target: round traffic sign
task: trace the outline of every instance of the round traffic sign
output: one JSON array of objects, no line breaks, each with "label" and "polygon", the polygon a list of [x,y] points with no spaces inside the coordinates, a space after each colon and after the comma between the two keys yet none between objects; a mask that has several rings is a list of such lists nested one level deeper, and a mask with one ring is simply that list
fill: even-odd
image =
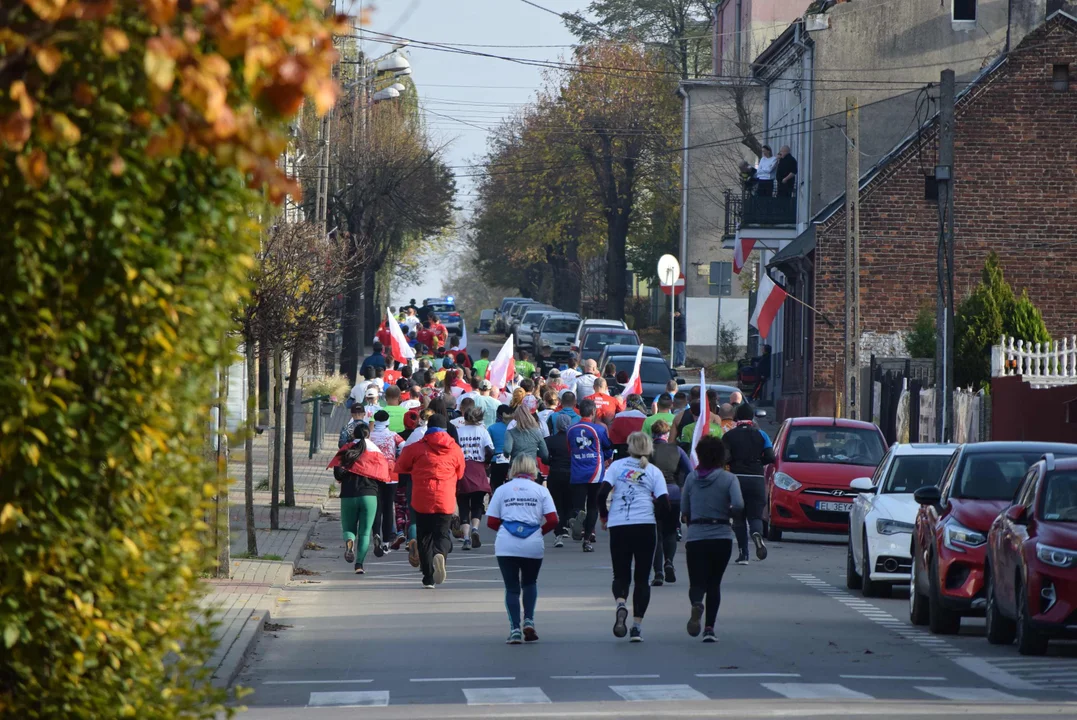
[{"label": "round traffic sign", "polygon": [[667,295],[679,295],[683,293],[685,289],[685,278],[682,272],[673,285],[662,283],[660,287],[663,293]]},{"label": "round traffic sign", "polygon": [[681,271],[679,263],[676,257],[670,254],[665,254],[658,260],[657,274],[660,284],[667,285],[673,285],[676,278],[680,277]]}]

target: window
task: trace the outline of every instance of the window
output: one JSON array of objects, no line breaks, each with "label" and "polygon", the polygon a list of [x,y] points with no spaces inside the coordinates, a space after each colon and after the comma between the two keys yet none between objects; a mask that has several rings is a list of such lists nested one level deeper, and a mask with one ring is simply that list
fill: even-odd
[{"label": "window", "polygon": [[952,17],[954,21],[976,21],[976,0],[953,0],[952,5]]},{"label": "window", "polygon": [[710,262],[709,287],[709,295],[727,297],[732,295],[732,263],[724,262]]},{"label": "window", "polygon": [[1061,92],[1065,92],[1069,90],[1070,79],[1069,64],[1054,64],[1052,74],[1053,90]]},{"label": "window", "polygon": [[791,430],[782,460],[792,462],[877,466],[885,453],[881,436],[875,431],[837,427],[794,426]]},{"label": "window", "polygon": [[882,491],[886,493],[913,493],[922,487],[938,485],[951,456],[947,455],[918,455],[914,456],[901,456],[897,458],[891,467],[885,486]]}]

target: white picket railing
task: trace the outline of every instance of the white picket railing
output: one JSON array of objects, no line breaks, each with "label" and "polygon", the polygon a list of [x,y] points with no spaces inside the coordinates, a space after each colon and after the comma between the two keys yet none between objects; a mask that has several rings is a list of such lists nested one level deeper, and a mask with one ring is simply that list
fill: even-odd
[{"label": "white picket railing", "polygon": [[1077,384],[1077,336],[1047,343],[1034,343],[1003,336],[999,344],[992,348],[992,377],[1020,376],[1034,386]]}]

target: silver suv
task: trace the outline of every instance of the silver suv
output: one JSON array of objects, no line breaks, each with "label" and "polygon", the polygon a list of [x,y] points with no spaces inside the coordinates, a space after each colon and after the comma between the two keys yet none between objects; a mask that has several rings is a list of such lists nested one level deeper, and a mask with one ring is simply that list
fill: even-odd
[{"label": "silver suv", "polygon": [[564,312],[552,312],[545,315],[532,331],[532,341],[535,354],[557,360],[567,360],[572,354],[572,347],[576,332],[581,320],[579,314]]}]

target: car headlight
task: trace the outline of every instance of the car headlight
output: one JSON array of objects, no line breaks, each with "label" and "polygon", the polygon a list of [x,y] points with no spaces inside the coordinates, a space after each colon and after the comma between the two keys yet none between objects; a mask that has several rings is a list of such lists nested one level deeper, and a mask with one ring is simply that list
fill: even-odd
[{"label": "car headlight", "polygon": [[779,488],[787,491],[794,492],[799,490],[803,485],[789,475],[783,472],[776,472],[774,476],[774,484]]},{"label": "car headlight", "polygon": [[912,533],[915,528],[915,524],[889,519],[878,519],[876,525],[877,532],[881,535],[893,535],[903,533]]},{"label": "car headlight", "polygon": [[984,545],[987,540],[986,536],[982,533],[967,528],[954,521],[947,524],[944,529],[944,545],[950,549],[959,552],[965,552],[965,548],[976,548]]},{"label": "car headlight", "polygon": [[1070,550],[1059,548],[1037,543],[1036,548],[1038,559],[1047,564],[1061,568],[1069,568],[1077,565],[1077,551]]}]

